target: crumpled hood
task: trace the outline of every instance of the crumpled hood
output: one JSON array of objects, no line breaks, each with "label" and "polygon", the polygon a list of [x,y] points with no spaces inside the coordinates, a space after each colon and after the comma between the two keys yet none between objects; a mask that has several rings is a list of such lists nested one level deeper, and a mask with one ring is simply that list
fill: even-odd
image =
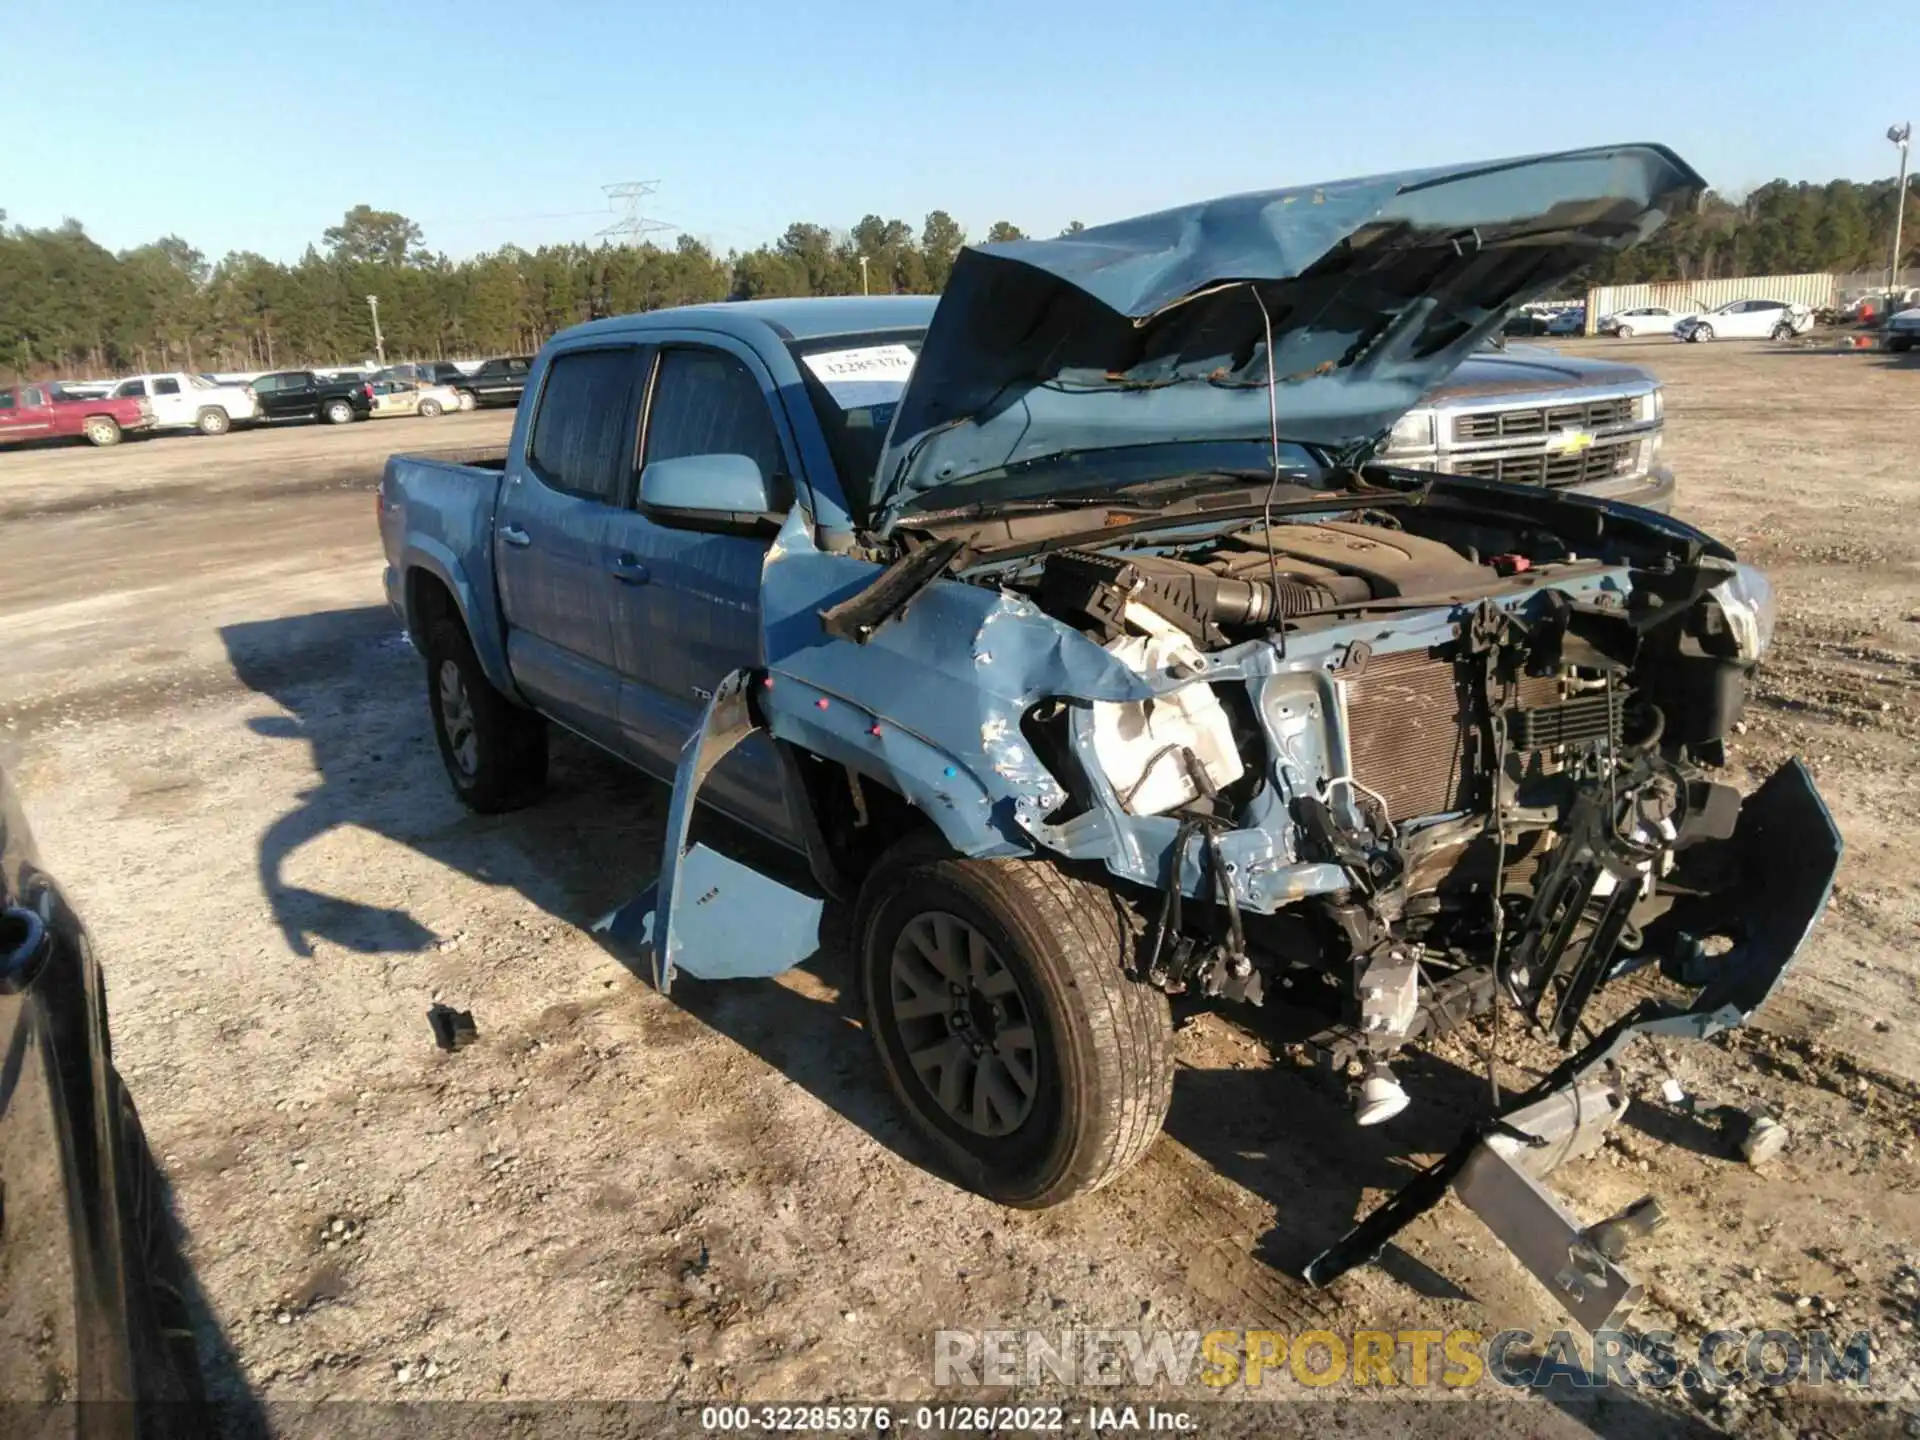
[{"label": "crumpled hood", "polygon": [[1342,448],[1380,434],[1493,333],[1513,309],[1552,289],[1603,254],[1635,244],[1696,201],[1706,182],[1665,146],[1625,145],[1237,195],[1082,231],[1070,237],[963,249],[892,421],[867,514],[882,529],[908,506],[966,503],[966,481],[1057,455],[1157,442],[1265,438],[1269,429],[1266,332],[1270,323],[1281,438]]}]

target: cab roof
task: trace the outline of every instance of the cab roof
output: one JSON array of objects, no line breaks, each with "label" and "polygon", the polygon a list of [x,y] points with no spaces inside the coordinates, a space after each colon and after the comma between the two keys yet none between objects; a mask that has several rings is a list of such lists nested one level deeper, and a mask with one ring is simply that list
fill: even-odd
[{"label": "cab roof", "polygon": [[879,296],[809,297],[714,302],[617,316],[572,327],[562,334],[571,339],[685,324],[690,320],[743,338],[755,327],[771,328],[784,340],[806,341],[829,336],[925,327],[931,320],[937,303],[937,296]]}]

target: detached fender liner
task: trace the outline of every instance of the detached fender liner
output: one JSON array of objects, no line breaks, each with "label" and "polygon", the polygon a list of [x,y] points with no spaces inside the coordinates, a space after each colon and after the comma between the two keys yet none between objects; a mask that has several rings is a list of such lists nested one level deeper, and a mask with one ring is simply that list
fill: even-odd
[{"label": "detached fender liner", "polygon": [[745,669],[732,672],[715,689],[700,723],[681,750],[669,808],[661,869],[655,882],[633,900],[596,922],[592,930],[619,945],[650,950],[655,987],[666,995],[679,968],[701,979],[771,978],[793,968],[816,951],[823,903],[701,844],[688,847],[687,838],[700,787],[716,765],[744,739],[762,727],[751,698],[765,672]]}]

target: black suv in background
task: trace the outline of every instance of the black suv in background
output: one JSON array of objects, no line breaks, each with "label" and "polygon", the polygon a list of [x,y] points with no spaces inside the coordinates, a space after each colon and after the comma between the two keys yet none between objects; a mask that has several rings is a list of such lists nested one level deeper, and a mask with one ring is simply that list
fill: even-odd
[{"label": "black suv in background", "polygon": [[518,356],[486,360],[462,385],[473,394],[480,405],[517,405],[524,390],[534,357]]},{"label": "black suv in background", "polygon": [[[113,1066],[102,972],[81,923],[39,863],[9,781],[0,770],[0,1080],[0,1181],[5,1223],[0,1226],[0,1400],[80,1407],[77,1433],[176,1433],[160,1412],[179,1420],[180,1402],[200,1400],[202,1387],[180,1264],[162,1186],[133,1104]],[[98,1401],[98,1426],[84,1419]]]},{"label": "black suv in background", "polygon": [[261,419],[309,418],[339,424],[367,418],[372,408],[373,386],[361,377],[327,379],[309,370],[265,373],[250,382],[261,410]]}]

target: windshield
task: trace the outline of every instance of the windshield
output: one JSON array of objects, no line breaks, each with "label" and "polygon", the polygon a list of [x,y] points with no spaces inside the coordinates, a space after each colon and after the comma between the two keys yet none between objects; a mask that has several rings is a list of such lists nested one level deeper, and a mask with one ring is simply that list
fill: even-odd
[{"label": "windshield", "polygon": [[[1124,498],[1120,492],[1155,493],[1164,500],[1226,481],[1264,488],[1272,480],[1274,452],[1268,439],[1253,440],[1177,440],[1070,451],[974,475],[954,486],[937,487],[915,498],[908,510],[938,509],[948,505],[992,504],[1019,501]],[[1282,484],[1314,490],[1327,479],[1327,467],[1310,447],[1282,439],[1279,454]]]},{"label": "windshield", "polygon": [[915,328],[788,342],[850,498],[869,494],[887,431],[922,344],[925,329]]}]

